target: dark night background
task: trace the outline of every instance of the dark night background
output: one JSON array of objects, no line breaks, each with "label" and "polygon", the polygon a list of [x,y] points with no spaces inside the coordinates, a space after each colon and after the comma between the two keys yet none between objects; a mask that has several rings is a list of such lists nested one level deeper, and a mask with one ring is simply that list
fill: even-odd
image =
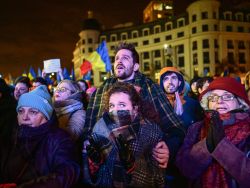
[{"label": "dark night background", "polygon": [[[142,22],[143,10],[151,0],[20,0],[2,0],[0,8],[0,71],[5,77],[9,72],[14,77],[21,75],[24,71],[28,72],[30,65],[37,71],[37,67],[43,68],[43,60],[54,58],[60,58],[63,67],[71,68],[72,64],[73,52],[75,45],[79,38],[78,34],[81,30],[81,24],[83,20],[87,18],[87,11],[91,9],[94,13],[94,18],[98,19],[107,29],[119,23],[134,22],[134,24],[138,24]],[[183,12],[192,0],[176,0],[174,4],[177,15]],[[224,0],[223,4],[227,6],[238,4],[241,0]]]}]

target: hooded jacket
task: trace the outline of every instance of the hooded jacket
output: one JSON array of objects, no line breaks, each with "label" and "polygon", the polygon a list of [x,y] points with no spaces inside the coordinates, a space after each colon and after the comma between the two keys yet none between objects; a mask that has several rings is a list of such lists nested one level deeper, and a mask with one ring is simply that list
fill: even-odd
[{"label": "hooded jacket", "polygon": [[164,77],[168,74],[170,73],[174,73],[178,76],[178,80],[182,82],[178,88],[178,93],[172,94],[166,94],[177,115],[181,118],[184,123],[185,129],[186,129],[192,124],[196,122],[201,119],[202,119],[203,115],[202,114],[202,109],[198,101],[195,100],[187,96],[183,96],[185,83],[183,75],[180,72],[177,68],[173,67],[164,67],[160,72],[160,78],[159,83],[161,88],[165,91],[163,84]]}]

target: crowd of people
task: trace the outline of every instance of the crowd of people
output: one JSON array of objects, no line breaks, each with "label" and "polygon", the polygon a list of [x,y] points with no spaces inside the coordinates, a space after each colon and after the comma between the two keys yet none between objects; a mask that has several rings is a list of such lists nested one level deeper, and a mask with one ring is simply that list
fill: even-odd
[{"label": "crowd of people", "polygon": [[52,91],[43,77],[38,77],[33,80],[23,76],[17,78],[12,89],[4,80],[0,78],[0,188],[20,187],[25,188],[36,188],[118,187],[155,187],[178,188],[241,188],[250,187],[250,182],[248,178],[250,174],[250,98],[249,83],[244,86],[239,80],[229,76],[213,78],[211,77],[193,78],[189,84],[177,67],[164,67],[160,72],[159,82],[157,84],[139,71],[139,56],[133,44],[122,42],[117,45],[115,51],[114,74],[99,87],[89,87],[85,80],[74,81],[63,78]]}]

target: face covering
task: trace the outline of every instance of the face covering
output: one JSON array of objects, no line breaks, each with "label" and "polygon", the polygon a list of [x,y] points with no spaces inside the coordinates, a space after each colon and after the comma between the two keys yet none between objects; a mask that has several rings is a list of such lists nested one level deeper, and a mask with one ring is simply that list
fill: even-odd
[{"label": "face covering", "polygon": [[127,110],[114,110],[110,112],[109,113],[110,117],[115,123],[117,125],[120,127],[122,126],[129,125],[132,123],[132,118],[133,120],[132,116],[131,111]]}]

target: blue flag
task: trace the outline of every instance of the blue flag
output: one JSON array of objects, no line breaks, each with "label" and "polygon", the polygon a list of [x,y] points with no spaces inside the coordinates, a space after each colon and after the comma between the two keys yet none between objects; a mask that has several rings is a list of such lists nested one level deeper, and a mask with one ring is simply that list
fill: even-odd
[{"label": "blue flag", "polygon": [[64,79],[70,79],[70,75],[67,69],[65,67],[63,70],[63,75]]}]

